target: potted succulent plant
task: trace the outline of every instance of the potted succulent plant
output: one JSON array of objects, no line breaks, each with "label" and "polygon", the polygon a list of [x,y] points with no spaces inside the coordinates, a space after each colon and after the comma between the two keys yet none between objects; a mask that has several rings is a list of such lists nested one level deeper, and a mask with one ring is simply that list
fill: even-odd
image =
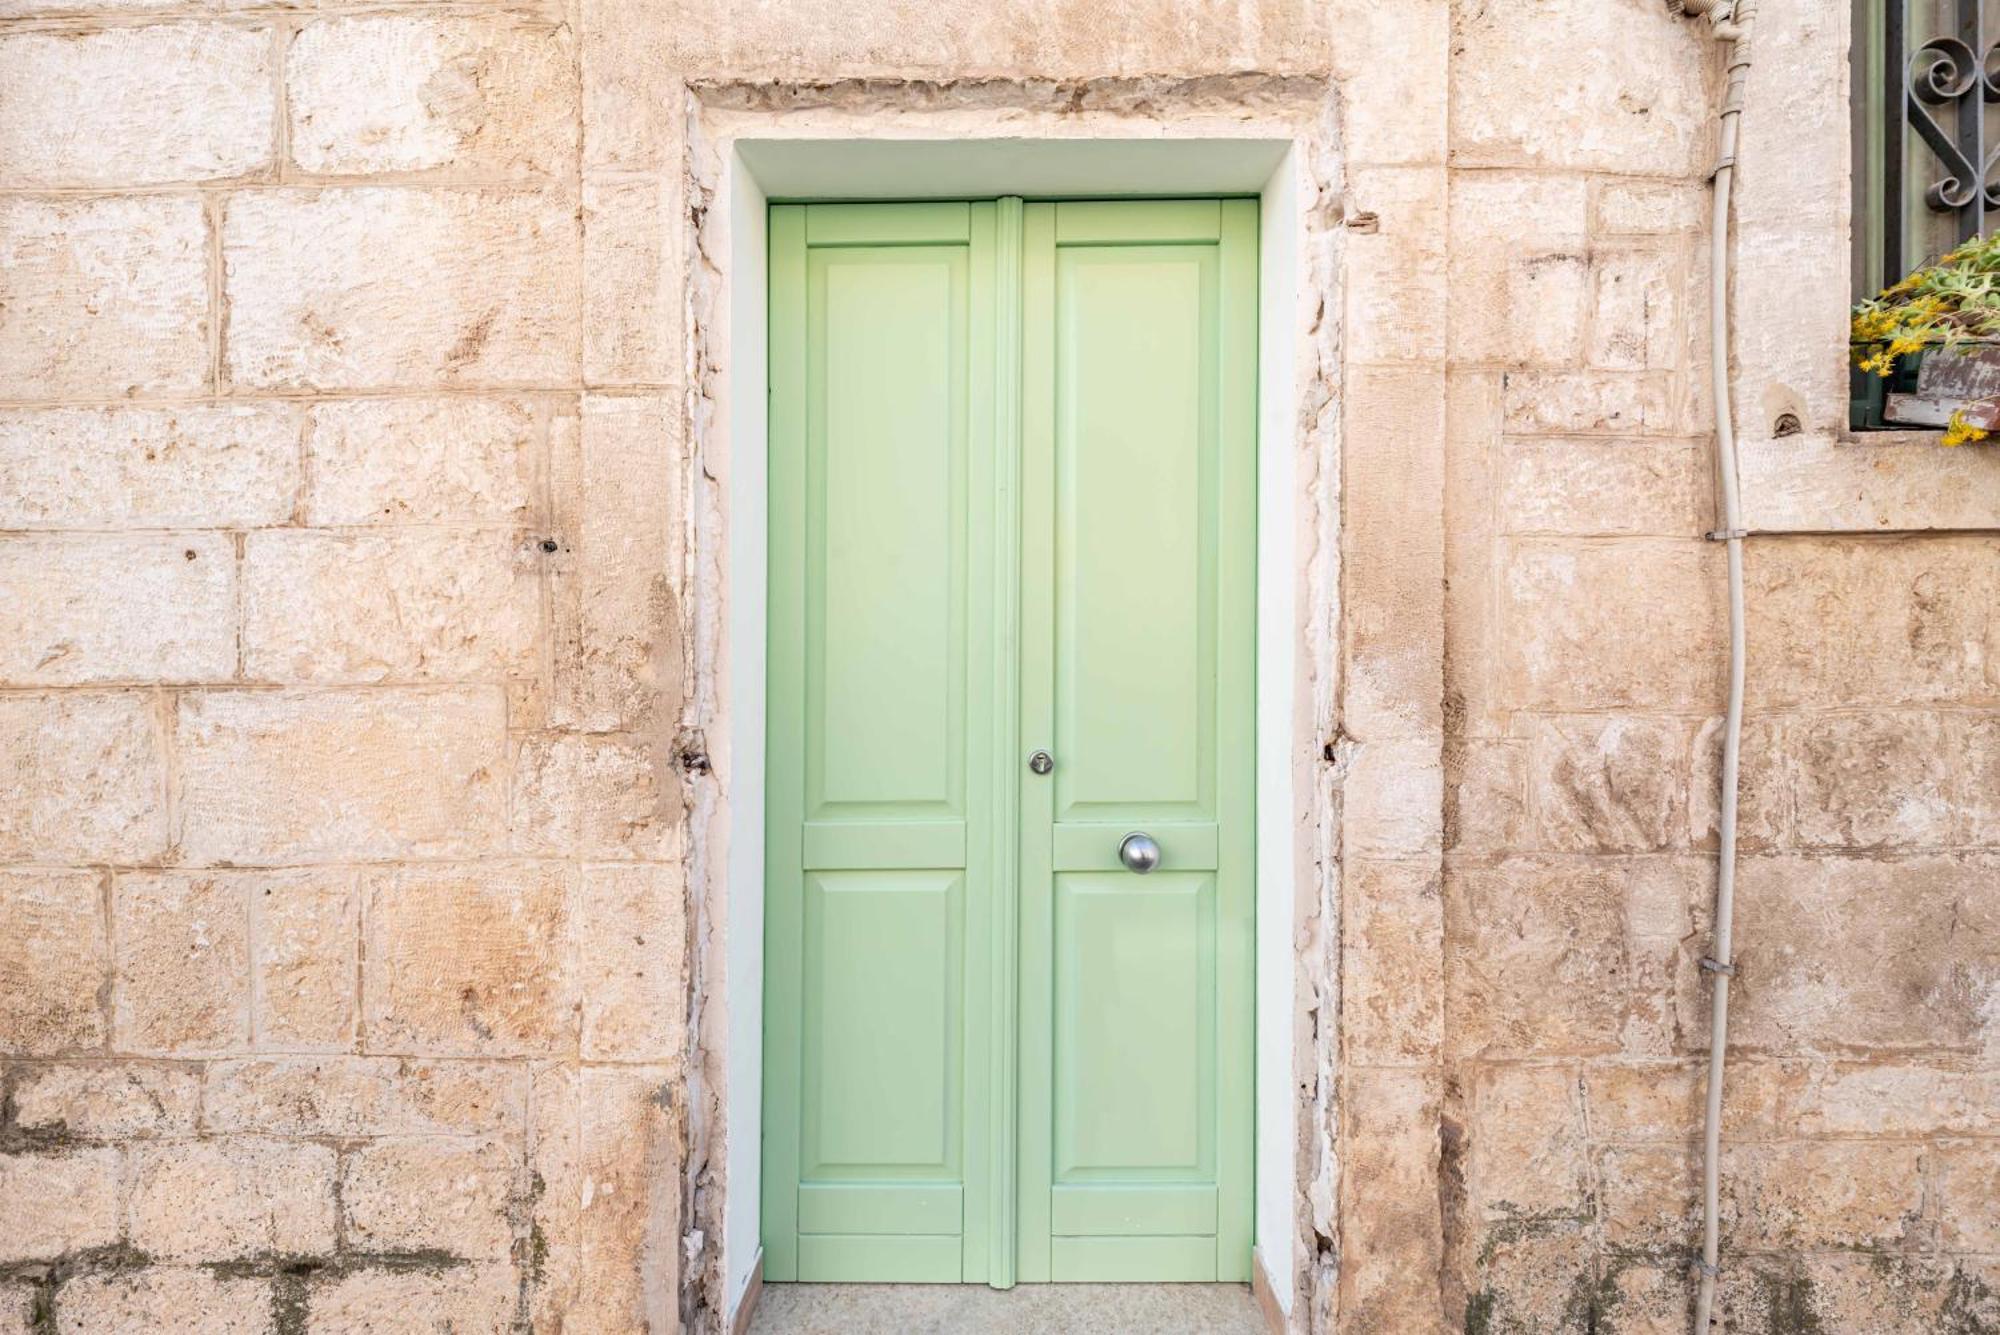
[{"label": "potted succulent plant", "polygon": [[1888,382],[1883,417],[1890,424],[1945,427],[1942,444],[1957,445],[1984,440],[2000,430],[2000,231],[1968,242],[1854,308],[1850,341],[1858,369]]}]

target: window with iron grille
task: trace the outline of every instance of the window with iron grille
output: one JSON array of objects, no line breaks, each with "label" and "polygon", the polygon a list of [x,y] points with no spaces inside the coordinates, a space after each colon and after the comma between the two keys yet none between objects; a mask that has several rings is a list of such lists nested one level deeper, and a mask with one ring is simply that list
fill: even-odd
[{"label": "window with iron grille", "polygon": [[[1867,297],[2000,221],[2000,49],[2000,0],[1855,0],[1853,59],[1854,222],[1852,275],[1855,299]],[[1873,377],[1855,377],[1855,426],[1880,425],[1883,384]]]}]

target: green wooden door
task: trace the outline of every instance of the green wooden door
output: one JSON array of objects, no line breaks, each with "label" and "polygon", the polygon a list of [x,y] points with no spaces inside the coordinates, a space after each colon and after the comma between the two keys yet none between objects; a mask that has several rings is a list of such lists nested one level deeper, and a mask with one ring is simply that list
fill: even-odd
[{"label": "green wooden door", "polygon": [[[1251,1214],[1255,209],[1253,201],[1040,203],[774,206],[771,215],[771,497],[763,1229],[768,1281],[1247,1280]],[[1137,831],[1158,841],[1161,865],[1143,876],[1120,863],[1120,842]]]}]

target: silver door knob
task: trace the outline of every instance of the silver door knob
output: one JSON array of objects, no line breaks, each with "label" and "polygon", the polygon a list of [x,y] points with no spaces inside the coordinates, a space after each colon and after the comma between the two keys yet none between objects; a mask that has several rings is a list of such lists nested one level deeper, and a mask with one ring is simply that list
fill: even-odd
[{"label": "silver door knob", "polygon": [[1038,750],[1031,755],[1028,764],[1032,772],[1039,776],[1044,776],[1050,773],[1054,766],[1053,757],[1046,751]]},{"label": "silver door knob", "polygon": [[1142,832],[1134,832],[1125,836],[1119,847],[1119,859],[1128,870],[1138,874],[1146,874],[1158,867],[1161,860],[1161,849],[1157,841],[1151,836]]}]

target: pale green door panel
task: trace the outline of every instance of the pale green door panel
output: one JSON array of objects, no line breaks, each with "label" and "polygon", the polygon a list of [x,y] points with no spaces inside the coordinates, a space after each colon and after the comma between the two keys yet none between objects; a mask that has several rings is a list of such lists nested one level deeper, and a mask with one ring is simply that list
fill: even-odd
[{"label": "pale green door panel", "polygon": [[[1022,734],[1058,758],[1050,778],[1022,789],[1020,1278],[1061,1280],[1245,1280],[1249,1275],[1251,1166],[1254,530],[1255,204],[1247,200],[1028,205],[1024,228]],[[1136,829],[1160,841],[1161,868],[1143,877],[1123,869],[1117,848]],[[1044,1125],[1030,1128],[1026,1109],[1046,1109]]]},{"label": "pale green door panel", "polygon": [[958,1281],[985,1277],[991,962],[984,949],[990,912],[990,856],[992,809],[991,681],[970,665],[991,663],[991,617],[990,523],[994,205],[963,205],[778,207],[771,210],[771,568],[767,829],[765,1265],[772,1280]]},{"label": "pale green door panel", "polygon": [[[1241,1280],[1248,1277],[1251,1203],[1251,863],[1256,211],[1252,201],[1041,204],[775,206],[771,213],[771,547],[764,1187],[765,1278],[775,1281]],[[1119,862],[1119,841],[1136,829],[1159,840],[1162,867],[1141,877]],[[1047,777],[1024,764],[1037,748],[1057,757]]]}]

